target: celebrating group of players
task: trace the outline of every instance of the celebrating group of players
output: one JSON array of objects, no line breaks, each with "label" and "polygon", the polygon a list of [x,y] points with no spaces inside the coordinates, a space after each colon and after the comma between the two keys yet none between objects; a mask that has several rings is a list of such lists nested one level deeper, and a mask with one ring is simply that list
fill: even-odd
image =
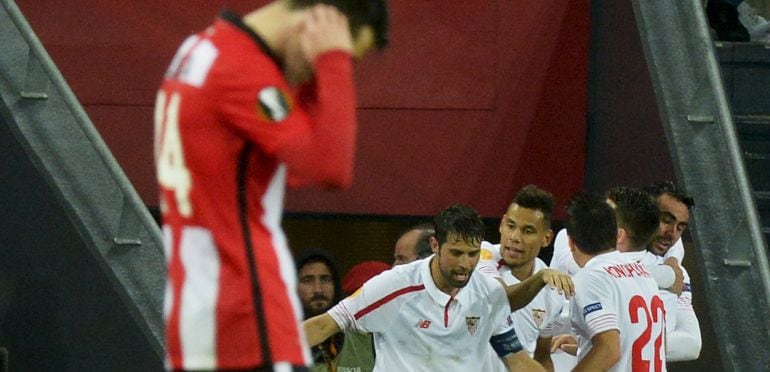
[{"label": "celebrating group of players", "polygon": [[[338,331],[373,333],[376,371],[471,371],[559,369],[560,357],[579,370],[664,370],[666,360],[697,357],[701,342],[687,351],[666,339],[698,329],[678,259],[662,260],[687,224],[689,203],[674,190],[657,195],[660,214],[652,196],[636,190],[616,189],[606,198],[588,195],[576,196],[569,208],[565,244],[558,244],[553,263],[565,265],[562,271],[550,269],[536,255],[551,242],[552,196],[536,187],[525,187],[507,210],[500,224],[501,241],[497,246],[483,241],[483,225],[477,213],[469,206],[453,205],[435,217],[430,257],[383,272],[327,312],[301,323],[302,311],[296,296],[296,275],[281,223],[285,186],[306,185],[345,188],[352,180],[356,125],[352,62],[373,48],[387,45],[388,15],[385,0],[276,0],[242,17],[225,11],[211,27],[184,40],[169,67],[157,96],[155,112],[155,152],[168,272],[164,309],[166,325],[166,368],[173,370],[214,370],[303,371],[311,363],[307,344],[315,345]],[[560,350],[577,351],[576,361]],[[686,207],[666,208],[666,201]]]},{"label": "celebrating group of players", "polygon": [[339,331],[373,333],[376,354],[375,370],[493,370],[665,371],[667,361],[696,359],[700,350],[700,333],[691,303],[689,279],[683,278],[679,258],[666,258],[682,248],[674,248],[688,222],[692,200],[669,182],[660,182],[644,190],[614,188],[604,196],[580,194],[569,204],[566,227],[556,248],[554,263],[573,263],[572,277],[552,269],[536,256],[552,242],[551,218],[554,201],[549,193],[532,185],[522,188],[500,221],[501,244],[482,241],[482,225],[472,208],[455,204],[435,218],[435,237],[431,238],[433,256],[388,270],[367,282],[361,289],[325,313],[303,323],[311,346]]}]

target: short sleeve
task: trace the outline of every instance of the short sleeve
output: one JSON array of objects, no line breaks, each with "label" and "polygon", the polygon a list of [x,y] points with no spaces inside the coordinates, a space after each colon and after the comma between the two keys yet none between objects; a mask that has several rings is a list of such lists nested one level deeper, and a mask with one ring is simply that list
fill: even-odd
[{"label": "short sleeve", "polygon": [[550,265],[550,268],[566,273],[572,276],[576,275],[580,268],[575,261],[569,248],[568,237],[566,229],[562,229],[558,232],[554,242],[554,250]]},{"label": "short sleeve", "polygon": [[499,264],[495,253],[495,249],[499,249],[499,246],[492,245],[491,243],[485,241],[481,243],[480,259],[476,267],[476,271],[493,278],[499,278],[501,277],[500,273],[498,269]]},{"label": "short sleeve", "polygon": [[619,315],[615,312],[617,308],[616,299],[611,292],[611,284],[602,278],[601,273],[593,272],[586,272],[585,275],[578,276],[575,281],[575,293],[574,300],[575,304],[573,310],[580,312],[571,316],[581,318],[587,329],[585,331],[589,338],[593,338],[594,335],[613,329],[619,329]]},{"label": "short sleeve", "polygon": [[668,250],[664,256],[665,258],[672,257],[676,258],[680,264],[683,262],[685,253],[683,243],[680,237]]},{"label": "short sleeve", "polygon": [[388,328],[388,324],[394,316],[403,300],[405,295],[424,289],[424,285],[407,285],[399,277],[396,270],[388,270],[374,277],[368,281],[357,291],[329,310],[329,314],[337,323],[343,331],[366,332],[380,332]]},{"label": "short sleeve", "polygon": [[492,311],[492,317],[496,322],[497,326],[492,335],[499,335],[508,332],[514,328],[514,322],[511,316],[510,307],[506,293],[502,286],[494,282],[494,280],[490,278],[491,291],[490,296],[490,304]]}]

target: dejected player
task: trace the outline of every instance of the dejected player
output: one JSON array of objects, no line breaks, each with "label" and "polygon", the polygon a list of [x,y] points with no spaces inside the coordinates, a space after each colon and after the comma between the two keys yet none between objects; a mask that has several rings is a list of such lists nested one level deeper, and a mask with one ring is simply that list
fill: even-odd
[{"label": "dejected player", "polygon": [[155,111],[155,154],[164,225],[163,230],[168,269],[164,314],[166,323],[167,369],[236,369],[303,370],[309,363],[309,353],[298,324],[303,317],[296,295],[296,274],[281,224],[285,185],[316,185],[339,188],[351,184],[356,126],[351,57],[361,57],[372,47],[386,45],[387,15],[385,0],[277,0],[242,17],[226,11],[207,29],[186,39],[171,62],[157,96]]}]

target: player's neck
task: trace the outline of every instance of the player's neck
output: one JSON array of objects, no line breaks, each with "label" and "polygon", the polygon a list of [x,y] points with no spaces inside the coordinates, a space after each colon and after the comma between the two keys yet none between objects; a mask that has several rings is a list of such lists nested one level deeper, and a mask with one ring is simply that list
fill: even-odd
[{"label": "player's neck", "polygon": [[243,18],[243,23],[260,36],[267,45],[279,58],[284,59],[286,48],[289,36],[298,23],[302,18],[304,11],[290,9],[288,5],[285,1],[275,1],[247,14]]},{"label": "player's neck", "polygon": [[432,256],[430,264],[431,278],[438,289],[443,292],[450,296],[455,296],[459,288],[453,286],[447,281],[445,279],[441,273],[441,270],[439,266],[438,258],[436,256]]},{"label": "player's neck", "polygon": [[527,279],[533,275],[534,271],[535,263],[534,259],[526,263],[518,266],[509,266],[512,275],[518,279],[519,281],[523,281]]}]

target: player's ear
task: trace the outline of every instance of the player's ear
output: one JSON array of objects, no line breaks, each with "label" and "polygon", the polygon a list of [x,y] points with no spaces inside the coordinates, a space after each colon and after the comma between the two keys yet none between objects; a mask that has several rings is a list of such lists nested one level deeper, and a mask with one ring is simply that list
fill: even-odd
[{"label": "player's ear", "polygon": [[628,237],[628,235],[627,231],[623,228],[618,228],[617,231],[617,237],[616,246],[621,245],[621,243],[625,243],[625,241]]},{"label": "player's ear", "polygon": [[430,240],[429,240],[431,248],[434,254],[438,254],[439,252],[439,245],[437,239],[434,237],[430,237]]},{"label": "player's ear", "polygon": [[541,247],[547,247],[551,242],[553,238],[553,231],[552,229],[548,229],[548,230],[544,235],[543,240],[541,244]]}]

